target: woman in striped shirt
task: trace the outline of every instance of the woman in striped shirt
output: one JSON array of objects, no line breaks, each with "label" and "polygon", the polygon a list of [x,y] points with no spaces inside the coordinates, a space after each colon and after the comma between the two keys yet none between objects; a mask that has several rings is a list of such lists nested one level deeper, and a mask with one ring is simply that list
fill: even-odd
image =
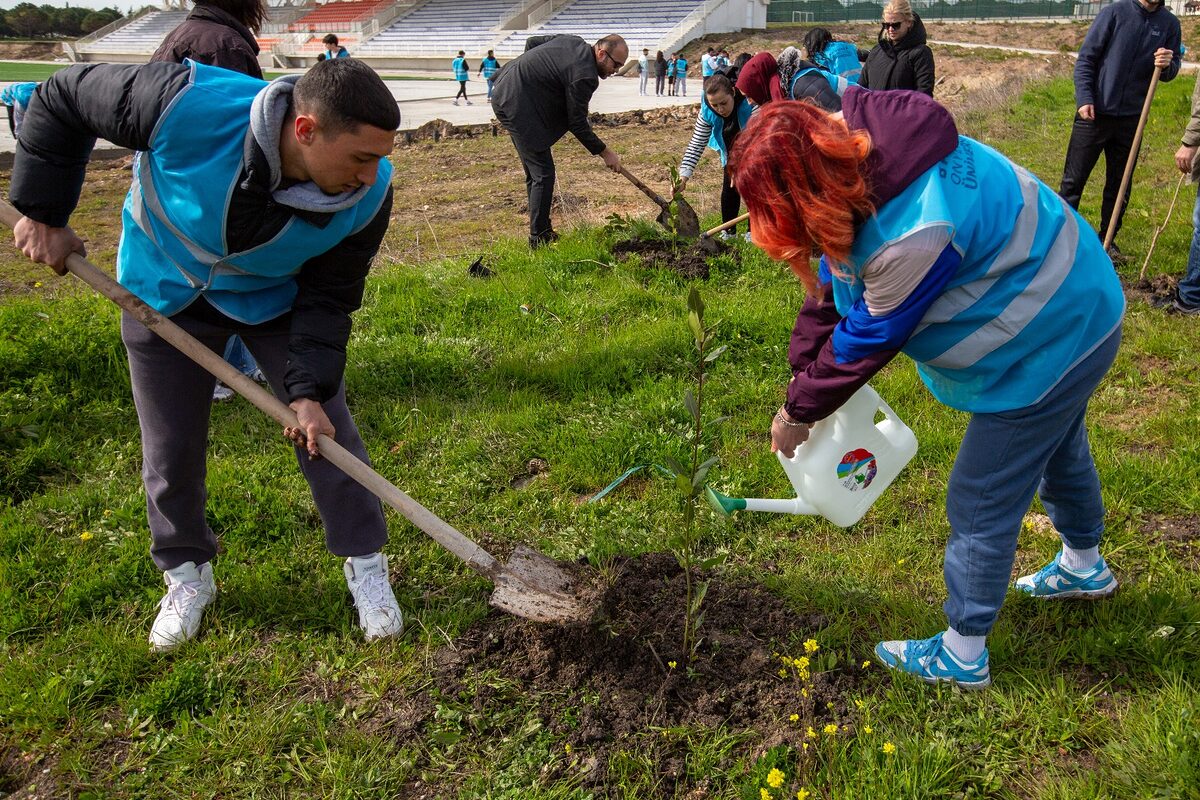
[{"label": "woman in striped shirt", "polygon": [[[692,137],[684,154],[679,170],[680,177],[676,192],[683,192],[706,146],[718,152],[724,171],[721,196],[722,221],[727,222],[735,218],[740,211],[741,199],[737,189],[733,186],[726,166],[734,141],[749,119],[753,109],[751,105],[724,74],[714,74],[705,80],[700,111],[696,121]],[[729,231],[722,231],[721,238],[727,238],[733,234]]]}]

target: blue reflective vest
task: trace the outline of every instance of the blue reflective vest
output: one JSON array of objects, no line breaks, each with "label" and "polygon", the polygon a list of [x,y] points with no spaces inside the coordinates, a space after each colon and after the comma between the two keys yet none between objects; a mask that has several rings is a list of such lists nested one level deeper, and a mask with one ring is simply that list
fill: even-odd
[{"label": "blue reflective vest", "polygon": [[464,57],[459,57],[454,60],[452,66],[457,81],[465,81],[469,80],[469,73],[466,65],[467,63]]},{"label": "blue reflective vest", "polygon": [[[700,115],[711,127],[711,131],[708,146],[719,153],[722,166],[725,166],[728,160],[728,149],[723,137],[724,119],[713,110],[702,96]],[[744,129],[753,112],[754,108],[748,100],[741,98],[735,110],[738,117],[739,129]]]},{"label": "blue reflective vest", "polygon": [[688,63],[686,59],[682,58],[677,58],[675,64],[676,74],[677,78],[682,77],[686,77],[686,72]]},{"label": "blue reflective vest", "polygon": [[485,79],[491,79],[494,74],[499,70],[500,66],[499,62],[494,58],[485,58],[481,63],[482,74]]},{"label": "blue reflective vest", "polygon": [[230,253],[226,245],[227,206],[242,172],[252,101],[268,84],[240,73],[187,61],[192,71],[188,84],[176,95],[158,122],[147,151],[136,154],[132,186],[124,202],[117,266],[118,281],[157,311],[170,316],[202,296],[229,317],[252,324],[265,322],[291,310],[297,291],[295,276],[308,259],[325,252],[372,221],[385,199],[392,172],[390,161],[381,159],[374,184],[353,207],[330,215],[328,224],[321,228],[294,215],[272,240],[244,252]]},{"label": "blue reflective vest", "polygon": [[846,79],[849,83],[858,84],[861,71],[861,63],[858,58],[858,49],[853,44],[848,42],[835,41],[828,44],[823,52],[813,55],[811,60],[824,70]]},{"label": "blue reflective vest", "polygon": [[964,411],[989,413],[1013,410],[1034,404],[1120,326],[1125,303],[1119,280],[1094,230],[1050,188],[991,148],[962,135],[954,152],[924,173],[859,227],[848,264],[842,266],[832,283],[836,308],[843,314],[865,293],[860,271],[875,256],[910,233],[932,227],[946,228],[963,261],[941,295],[933,302],[902,350],[916,361],[922,378],[939,402]]}]

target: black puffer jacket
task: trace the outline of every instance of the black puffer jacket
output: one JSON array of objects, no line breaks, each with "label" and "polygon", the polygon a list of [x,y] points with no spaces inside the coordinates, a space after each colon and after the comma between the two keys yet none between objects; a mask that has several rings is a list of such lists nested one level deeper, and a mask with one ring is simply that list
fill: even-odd
[{"label": "black puffer jacket", "polygon": [[914,14],[914,24],[907,34],[896,44],[892,44],[881,29],[877,44],[870,52],[862,68],[859,85],[873,90],[886,89],[903,89],[920,91],[932,97],[935,80],[934,60],[931,50],[926,44],[927,38],[925,28],[919,16]]},{"label": "black puffer jacket", "polygon": [[200,63],[232,70],[260,79],[263,75],[257,59],[259,47],[253,33],[227,12],[209,5],[197,5],[183,22],[168,35],[151,58],[150,61],[180,63],[187,57]]}]

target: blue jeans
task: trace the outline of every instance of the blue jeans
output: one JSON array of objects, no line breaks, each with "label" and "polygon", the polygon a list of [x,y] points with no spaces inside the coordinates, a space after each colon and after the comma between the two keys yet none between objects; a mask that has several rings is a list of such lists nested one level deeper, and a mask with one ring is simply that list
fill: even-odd
[{"label": "blue jeans", "polygon": [[1046,397],[1033,405],[1013,411],[972,415],[949,480],[946,508],[951,530],[945,553],[944,576],[949,596],[943,607],[950,626],[960,634],[977,637],[991,631],[1008,589],[1022,521],[1036,492],[1065,544],[1083,550],[1098,545],[1102,536],[1104,511],[1098,476],[1090,452],[1085,422],[1088,400],[1114,360],[1121,338],[1119,328],[1062,378]]},{"label": "blue jeans", "polygon": [[240,337],[236,335],[229,338],[225,348],[223,358],[232,366],[248,377],[254,377],[258,370],[258,366],[253,357]]},{"label": "blue jeans", "polygon": [[1186,273],[1179,283],[1178,288],[1179,299],[1182,304],[1189,307],[1200,307],[1200,189],[1198,194],[1193,213],[1193,226],[1194,230],[1188,260]]},{"label": "blue jeans", "polygon": [[489,100],[492,98],[494,79],[490,77],[486,79],[487,85],[487,97]]}]

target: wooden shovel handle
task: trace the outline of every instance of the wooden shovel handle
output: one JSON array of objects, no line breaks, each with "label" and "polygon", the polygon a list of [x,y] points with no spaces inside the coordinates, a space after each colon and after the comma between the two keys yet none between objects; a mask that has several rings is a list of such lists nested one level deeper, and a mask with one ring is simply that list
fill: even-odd
[{"label": "wooden shovel handle", "polygon": [[701,237],[710,237],[719,232],[734,226],[741,222],[748,220],[751,215],[747,212],[704,232]]},{"label": "wooden shovel handle", "polygon": [[[173,322],[149,306],[82,256],[71,253],[66,262],[67,270],[108,298],[280,424],[286,427],[295,427],[298,423],[295,413],[275,396],[244,375]],[[322,434],[317,439],[321,455],[405,517],[414,525],[478,572],[494,580],[504,570],[497,560],[468,538],[413,499],[331,438]],[[22,217],[21,213],[8,203],[0,199],[0,217],[11,229]]]},{"label": "wooden shovel handle", "polygon": [[1117,222],[1120,218],[1125,204],[1125,195],[1129,188],[1135,164],[1138,157],[1140,145],[1150,110],[1152,101],[1161,75],[1162,67],[1155,66],[1144,101],[1139,120],[1122,177],[1113,210],[1110,216],[1103,243],[1106,252],[1115,237]]},{"label": "wooden shovel handle", "polygon": [[631,173],[622,165],[618,171],[657,204],[664,209],[668,208],[669,204],[666,200]]}]

